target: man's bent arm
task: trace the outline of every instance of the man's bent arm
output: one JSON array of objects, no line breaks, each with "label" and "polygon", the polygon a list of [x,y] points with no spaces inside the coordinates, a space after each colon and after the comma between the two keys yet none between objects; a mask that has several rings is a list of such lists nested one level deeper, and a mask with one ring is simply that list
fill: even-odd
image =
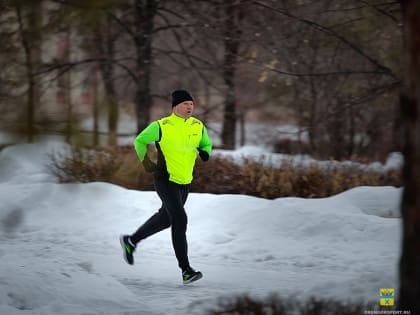
[{"label": "man's bent arm", "polygon": [[135,138],[134,143],[135,150],[140,161],[143,161],[147,152],[147,145],[154,142],[159,140],[159,129],[160,129],[158,121],[154,121],[147,127]]},{"label": "man's bent arm", "polygon": [[203,126],[203,132],[201,142],[200,140],[198,151],[199,149],[200,157],[201,157],[203,161],[207,161],[209,158],[211,154],[212,150],[212,143],[210,138],[208,135],[207,130],[205,126]]}]

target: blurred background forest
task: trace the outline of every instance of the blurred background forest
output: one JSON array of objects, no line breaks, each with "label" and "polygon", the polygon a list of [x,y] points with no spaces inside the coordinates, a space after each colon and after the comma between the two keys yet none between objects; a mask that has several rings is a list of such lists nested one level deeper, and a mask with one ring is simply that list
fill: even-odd
[{"label": "blurred background forest", "polygon": [[[126,155],[127,147],[116,147],[123,136],[131,139],[154,119],[170,112],[169,96],[172,89],[185,88],[192,92],[197,105],[195,114],[210,126],[219,148],[234,149],[246,143],[246,136],[255,124],[265,126],[266,133],[258,134],[257,141],[281,153],[307,153],[318,159],[384,161],[390,152],[404,150],[405,163],[403,175],[406,186],[402,199],[403,241],[400,269],[400,309],[419,310],[419,223],[418,180],[419,176],[418,105],[420,8],[418,1],[368,0],[117,0],[0,0],[0,145],[19,141],[34,142],[42,135],[61,135],[68,143],[102,147],[93,163],[86,161],[85,152],[75,150],[70,157],[53,157],[54,171],[61,182],[111,181],[126,187],[145,189],[151,182],[138,168],[138,160],[131,151]],[[271,198],[283,196],[324,197],[360,185],[401,185],[400,173],[372,174],[352,168],[309,168],[302,170],[292,165],[279,169],[250,161],[240,165],[215,158],[204,166],[198,161],[198,172],[202,172],[193,190],[215,193],[239,193]],[[293,137],[284,138],[280,125],[295,126]],[[406,48],[403,55],[403,35],[402,10],[404,6]],[[136,167],[122,168],[123,158]],[[400,96],[404,76],[408,87]]]},{"label": "blurred background forest", "polygon": [[[139,0],[2,0],[0,6],[0,68],[0,128],[31,143],[41,134],[62,134],[70,144],[83,137],[85,144],[94,145],[98,144],[115,145],[119,136],[133,136],[152,120],[170,112],[169,97],[172,89],[185,88],[192,92],[197,106],[195,114],[207,123],[220,127],[213,130],[219,137],[218,145],[223,148],[232,149],[244,144],[247,123],[265,124],[270,133],[260,136],[260,142],[267,143],[266,137],[276,152],[309,153],[318,158],[383,160],[389,152],[400,150],[396,144],[399,92],[402,77],[400,60],[402,41],[401,8],[399,2],[386,0],[211,0],[201,1]],[[297,126],[294,140],[282,140],[278,130],[269,128],[282,124]],[[123,127],[127,120],[121,117],[129,117],[133,122],[133,129]],[[101,121],[106,121],[106,129],[100,128]]]}]

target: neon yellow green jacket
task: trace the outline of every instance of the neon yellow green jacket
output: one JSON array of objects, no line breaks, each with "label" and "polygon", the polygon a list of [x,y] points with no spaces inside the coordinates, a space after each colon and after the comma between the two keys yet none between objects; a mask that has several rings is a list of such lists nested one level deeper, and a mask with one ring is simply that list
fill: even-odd
[{"label": "neon yellow green jacket", "polygon": [[212,149],[212,142],[203,123],[196,118],[192,117],[185,119],[178,116],[173,113],[169,116],[153,122],[138,135],[134,141],[134,145],[138,158],[143,161],[147,152],[147,145],[155,142],[158,153],[157,169],[155,173],[159,176],[168,176],[169,180],[178,184],[190,184],[193,178],[193,170],[198,150],[205,151],[210,157]]}]

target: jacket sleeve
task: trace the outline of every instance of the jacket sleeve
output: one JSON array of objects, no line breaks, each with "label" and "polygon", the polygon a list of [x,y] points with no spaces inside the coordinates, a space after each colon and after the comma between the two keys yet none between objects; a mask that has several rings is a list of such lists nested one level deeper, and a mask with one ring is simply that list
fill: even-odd
[{"label": "jacket sleeve", "polygon": [[203,161],[207,161],[209,158],[211,154],[212,150],[212,142],[209,136],[208,135],[207,130],[205,126],[203,126],[203,129],[202,138],[199,144],[198,150],[200,156]]},{"label": "jacket sleeve", "polygon": [[147,127],[135,138],[134,143],[134,147],[138,157],[141,161],[143,161],[147,152],[147,145],[154,142],[159,140],[159,129],[160,129],[158,121],[154,121]]}]

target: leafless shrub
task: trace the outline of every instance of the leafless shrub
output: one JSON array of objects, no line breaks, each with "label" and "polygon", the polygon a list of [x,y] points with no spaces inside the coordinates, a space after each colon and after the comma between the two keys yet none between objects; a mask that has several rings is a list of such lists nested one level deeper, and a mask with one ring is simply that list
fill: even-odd
[{"label": "leafless shrub", "polygon": [[[262,161],[254,161],[246,158],[240,163],[230,158],[215,156],[207,162],[197,161],[194,173],[194,180],[191,188],[192,192],[203,192],[219,194],[243,194],[266,198],[274,198],[292,196],[310,198],[330,196],[357,186],[401,186],[400,175],[398,170],[384,172],[374,171],[361,168],[357,166],[338,166],[333,164],[321,167],[315,164],[311,166],[296,165],[286,162],[279,168],[272,165],[268,165]],[[52,166],[51,171],[61,182],[84,182],[101,181],[113,183],[130,189],[147,190],[153,190],[153,179],[151,174],[145,172],[132,148],[124,147],[110,147],[112,148],[75,149],[68,155],[51,155]]]},{"label": "leafless shrub", "polygon": [[[263,299],[259,299],[245,295],[232,298],[224,298],[219,302],[219,306],[215,309],[209,311],[208,315],[359,315],[367,311],[378,310],[382,308],[377,304],[360,302],[346,302],[330,299],[311,298],[307,300],[303,300],[299,301],[293,298],[285,298],[273,295]],[[387,310],[391,309],[388,306]]]}]

